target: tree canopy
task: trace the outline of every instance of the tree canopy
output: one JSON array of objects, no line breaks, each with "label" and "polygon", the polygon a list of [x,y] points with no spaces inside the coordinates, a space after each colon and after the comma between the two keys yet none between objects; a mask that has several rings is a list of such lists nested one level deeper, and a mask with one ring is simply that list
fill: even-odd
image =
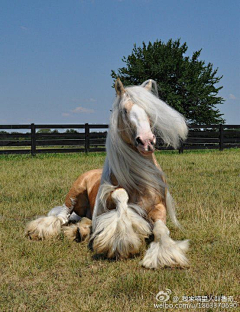
[{"label": "tree canopy", "polygon": [[153,43],[149,42],[147,46],[143,41],[141,48],[134,45],[132,54],[127,57],[123,57],[122,61],[125,63],[125,67],[119,68],[116,73],[113,69],[111,75],[114,79],[119,77],[125,86],[132,85],[138,85],[151,78],[157,82],[159,97],[168,104],[184,115],[189,123],[206,124],[219,124],[224,122],[222,115],[215,105],[223,104],[224,99],[217,95],[222,86],[216,86],[220,81],[223,76],[217,77],[218,69],[213,69],[213,64],[209,63],[207,64],[203,61],[199,59],[201,50],[192,53],[192,57],[186,56],[188,47],[186,43],[181,44],[180,39],[173,41],[171,38],[166,44],[159,40]]}]

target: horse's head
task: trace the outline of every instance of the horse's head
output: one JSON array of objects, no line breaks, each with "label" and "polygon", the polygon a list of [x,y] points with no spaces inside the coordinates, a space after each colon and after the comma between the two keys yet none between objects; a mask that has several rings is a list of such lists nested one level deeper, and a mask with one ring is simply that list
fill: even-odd
[{"label": "horse's head", "polygon": [[[128,92],[124,87],[120,79],[116,79],[115,88],[118,96],[120,99],[119,105],[118,122],[118,126],[120,134],[125,143],[130,145],[140,153],[145,156],[152,154],[154,151],[154,147],[156,143],[156,138],[152,131],[150,118],[147,114],[144,109],[135,103],[134,102]],[[144,88],[150,91],[151,87],[151,80]]]},{"label": "horse's head", "polygon": [[[153,152],[156,141],[155,135],[159,136],[165,144],[177,148],[181,140],[185,140],[188,134],[188,130],[185,119],[182,115],[157,97],[157,84],[152,80],[148,80],[140,86],[136,86],[124,88],[124,87],[120,79],[116,79],[115,87],[117,94],[117,99],[113,107],[113,112],[111,120],[112,128],[120,135],[124,142],[128,144],[142,155],[147,156]],[[117,135],[112,134],[112,142],[117,143],[115,140]]]}]

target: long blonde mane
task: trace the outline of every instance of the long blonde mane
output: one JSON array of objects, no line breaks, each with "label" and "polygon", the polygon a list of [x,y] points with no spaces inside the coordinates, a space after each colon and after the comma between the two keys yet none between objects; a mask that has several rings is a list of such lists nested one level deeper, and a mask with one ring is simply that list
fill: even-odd
[{"label": "long blonde mane", "polygon": [[[145,157],[125,143],[120,134],[121,129],[118,126],[118,116],[121,105],[125,98],[117,97],[113,105],[112,114],[110,120],[110,124],[106,142],[106,146],[107,156],[105,161],[101,184],[94,210],[96,215],[99,215],[102,211],[106,209],[103,198],[105,198],[107,193],[113,190],[111,179],[111,175],[114,175],[118,182],[119,186],[123,187],[129,194],[136,190],[141,196],[147,191],[158,193],[164,196],[166,186],[162,178],[164,174],[154,163],[151,159]],[[160,136],[165,143],[176,148],[181,140],[185,139],[188,131],[184,117],[172,108],[162,101],[155,95],[147,90],[143,87],[146,83],[141,86],[125,87],[126,95],[131,98],[132,102],[144,109],[150,120],[152,129],[156,136]],[[152,86],[156,86],[154,82]]]}]

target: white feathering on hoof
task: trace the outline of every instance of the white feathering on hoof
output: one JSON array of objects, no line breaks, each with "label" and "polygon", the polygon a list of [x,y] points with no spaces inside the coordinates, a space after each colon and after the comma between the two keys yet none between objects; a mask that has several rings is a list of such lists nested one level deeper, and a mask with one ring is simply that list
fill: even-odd
[{"label": "white feathering on hoof", "polygon": [[116,204],[116,209],[104,213],[97,217],[95,230],[92,236],[93,244],[93,250],[99,254],[106,254],[108,258],[126,258],[139,252],[143,237],[147,237],[150,233],[150,227],[147,221],[145,220],[128,206],[128,193],[123,189],[117,189],[111,194],[112,198]]},{"label": "white feathering on hoof", "polygon": [[189,265],[188,260],[184,254],[188,249],[189,244],[188,240],[180,241],[176,241],[172,240],[169,236],[169,231],[165,224],[159,219],[154,225],[153,233],[154,235],[154,242],[152,242],[143,259],[140,263],[143,267],[154,269],[160,268],[166,266],[178,266],[185,267]]},{"label": "white feathering on hoof", "polygon": [[69,226],[63,226],[63,232],[64,234],[69,240],[74,241],[74,240],[78,242],[87,241],[88,241],[90,236],[91,230],[92,221],[89,219],[85,217],[83,217],[79,223],[73,224]]},{"label": "white feathering on hoof", "polygon": [[31,239],[36,240],[42,240],[47,239],[58,236],[61,232],[61,229],[62,225],[68,222],[69,214],[69,209],[64,205],[65,206],[61,206],[53,208],[48,214],[48,216],[44,217],[44,216],[37,219],[29,222],[26,227],[25,231],[25,235]]}]

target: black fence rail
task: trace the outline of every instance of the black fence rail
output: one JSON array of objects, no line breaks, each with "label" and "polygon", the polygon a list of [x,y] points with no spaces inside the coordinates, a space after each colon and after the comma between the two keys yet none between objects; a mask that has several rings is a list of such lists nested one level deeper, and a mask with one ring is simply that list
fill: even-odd
[{"label": "black fence rail", "polygon": [[222,150],[228,148],[240,147],[240,125],[189,125],[189,132],[187,140],[181,145],[180,151],[187,150],[192,149],[190,150],[197,149],[217,149]]},{"label": "black fence rail", "polygon": [[[58,153],[81,152],[90,152],[105,151],[105,142],[107,134],[108,125],[104,124],[98,125],[91,125],[87,124],[71,124],[57,125],[53,124],[49,125],[39,125],[35,124],[27,125],[0,125],[0,154],[26,154],[30,153],[35,156],[38,153]],[[21,130],[21,132],[17,132],[14,130]]]},{"label": "black fence rail", "polygon": [[[35,155],[38,153],[51,153],[92,152],[105,151],[105,144],[108,128],[108,124],[91,124],[87,124],[39,125],[35,124],[27,125],[0,125],[0,154],[27,154]],[[240,125],[190,125],[188,138],[180,147],[179,152],[183,152],[183,150],[196,149],[217,149],[222,150],[226,148],[240,147]],[[173,148],[164,146],[160,138],[157,138],[157,148],[164,150]]]}]

